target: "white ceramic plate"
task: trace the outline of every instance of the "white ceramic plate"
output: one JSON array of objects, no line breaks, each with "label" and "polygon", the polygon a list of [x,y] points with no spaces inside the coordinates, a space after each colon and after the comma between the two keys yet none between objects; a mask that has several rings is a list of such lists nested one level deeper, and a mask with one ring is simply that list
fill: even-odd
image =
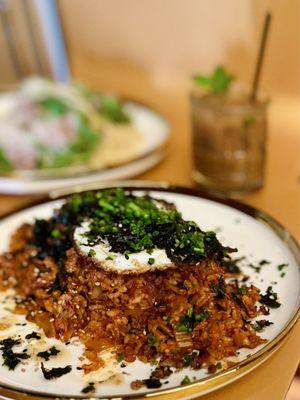
[{"label": "white ceramic plate", "polygon": [[140,133],[142,140],[134,156],[127,162],[107,168],[98,168],[87,164],[81,167],[74,166],[45,171],[41,170],[14,172],[8,176],[0,176],[0,192],[12,194],[30,194],[47,193],[52,190],[104,181],[129,178],[145,172],[161,161],[165,154],[165,146],[169,137],[170,129],[168,121],[163,117],[152,109],[138,103],[132,102],[125,102],[126,110],[131,117],[133,127]]},{"label": "white ceramic plate", "polygon": [[[263,291],[271,284],[282,305],[277,309],[272,309],[267,319],[274,323],[259,334],[269,342],[253,350],[241,350],[238,359],[239,363],[231,369],[210,375],[204,370],[195,371],[187,368],[163,380],[168,382],[159,389],[160,393],[179,387],[184,376],[189,376],[194,385],[202,383],[201,394],[218,388],[221,384],[205,387],[205,382],[211,382],[221,376],[227,374],[226,384],[234,380],[254,367],[276,348],[294,324],[299,313],[300,293],[299,248],[287,231],[271,218],[260,212],[240,203],[231,201],[229,205],[202,197],[196,192],[189,189],[175,188],[171,189],[135,188],[138,194],[149,189],[152,196],[174,202],[185,218],[196,221],[203,230],[219,230],[218,237],[225,245],[239,248],[238,256],[246,256],[249,262],[256,264],[263,259],[270,260],[270,264],[263,266],[259,274],[246,265],[242,269],[251,278],[246,284],[253,283]],[[83,379],[82,371],[75,370],[78,363],[78,356],[82,350],[80,346],[71,343],[67,346],[53,339],[46,339],[43,349],[54,343],[62,350],[62,356],[54,361],[47,362],[47,367],[73,365],[72,372],[54,381],[45,381],[38,364],[30,359],[27,365],[19,366],[13,371],[8,371],[5,366],[0,366],[0,385],[40,396],[61,396],[65,397],[84,396],[81,391],[86,384]],[[97,391],[93,396],[104,398],[124,398],[156,392],[143,388],[138,391],[131,390],[130,383],[134,380],[148,378],[153,367],[138,361],[127,366],[124,370],[120,369],[115,379],[96,385]],[[10,235],[21,223],[30,222],[35,218],[48,217],[54,208],[62,204],[63,198],[27,208],[4,218],[0,223],[0,251],[3,252],[7,247]],[[22,337],[36,328],[32,323],[24,327],[9,328],[9,332],[1,331],[1,337],[9,336],[15,328]],[[288,263],[284,278],[276,267],[281,263]],[[0,317],[11,315],[0,302]],[[36,351],[37,343],[32,343],[32,351]],[[197,395],[191,395],[184,398],[192,398]],[[24,316],[17,316],[21,321]],[[235,374],[239,369],[239,375]]]}]

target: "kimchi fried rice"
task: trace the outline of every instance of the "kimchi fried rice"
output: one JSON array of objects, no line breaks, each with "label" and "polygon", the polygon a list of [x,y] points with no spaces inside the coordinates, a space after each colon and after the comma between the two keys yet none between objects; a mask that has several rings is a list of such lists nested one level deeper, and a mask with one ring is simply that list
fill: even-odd
[{"label": "kimchi fried rice", "polygon": [[[32,224],[24,224],[12,235],[9,251],[0,257],[0,277],[1,289],[14,288],[19,300],[15,312],[25,313],[28,320],[36,323],[44,332],[47,337],[54,337],[66,342],[77,336],[86,348],[85,355],[89,361],[83,367],[85,373],[98,369],[105,363],[98,354],[104,350],[112,351],[118,361],[132,362],[137,359],[157,366],[157,377],[167,376],[171,368],[180,369],[188,366],[197,369],[204,367],[213,373],[218,367],[218,362],[236,354],[240,348],[254,348],[266,341],[257,335],[251,320],[267,310],[258,305],[261,291],[253,285],[248,286],[228,279],[224,266],[234,249],[223,247],[212,232],[204,232],[193,222],[185,221],[173,205],[145,195],[141,197],[120,189],[94,192],[73,196],[47,220],[37,220]],[[129,263],[134,255],[143,253],[148,262],[140,261],[134,269],[118,270],[117,255],[124,255],[124,261]],[[89,227],[82,244],[74,239],[74,231],[86,221]],[[98,255],[97,249],[104,243],[109,249],[104,260],[111,262],[107,268],[103,268],[104,262]],[[153,254],[155,250],[163,250],[168,263],[159,265]]]}]

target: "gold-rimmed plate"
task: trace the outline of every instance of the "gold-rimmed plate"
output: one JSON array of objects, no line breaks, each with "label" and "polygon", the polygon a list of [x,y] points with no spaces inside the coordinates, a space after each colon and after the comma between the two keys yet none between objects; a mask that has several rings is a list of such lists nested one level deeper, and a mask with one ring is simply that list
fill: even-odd
[{"label": "gold-rimmed plate", "polygon": [[[153,367],[147,364],[136,362],[126,367],[126,375],[121,373],[121,379],[108,381],[97,385],[97,391],[91,397],[102,398],[124,398],[159,396],[166,399],[177,398],[191,399],[202,394],[212,391],[239,378],[266,360],[269,355],[278,348],[299,317],[300,290],[299,247],[286,229],[264,213],[238,202],[213,199],[193,190],[165,185],[146,185],[132,182],[130,189],[135,190],[138,194],[146,191],[155,197],[174,202],[185,218],[196,221],[204,230],[218,230],[218,237],[226,245],[238,247],[240,256],[245,256],[254,266],[262,259],[270,261],[258,272],[246,264],[241,268],[250,278],[249,282],[253,283],[263,291],[271,285],[278,294],[278,298],[282,305],[277,309],[272,309],[268,319],[274,323],[262,332],[261,336],[269,341],[265,344],[253,350],[241,350],[235,366],[209,375],[205,369],[196,371],[187,368],[170,376],[159,390],[133,390],[129,387],[132,380],[148,378]],[[11,372],[0,366],[0,386],[6,387],[12,393],[26,393],[38,398],[49,398],[56,397],[67,398],[88,397],[80,392],[83,387],[82,372],[74,370],[69,374],[54,381],[45,381],[39,368],[35,369],[29,364],[23,367],[25,371],[18,370]],[[38,218],[49,216],[54,208],[63,203],[64,196],[53,200],[48,199],[4,218],[0,223],[0,231],[2,239],[1,251],[5,250],[10,235],[20,223]],[[184,376],[188,376],[192,384],[183,386],[181,382]],[[284,277],[278,268],[279,264],[287,264]],[[78,349],[67,347],[70,354],[76,358]],[[33,330],[31,326],[22,329],[22,334],[26,334],[26,329]],[[55,343],[60,346],[65,346],[50,339],[48,344]],[[121,182],[117,186],[125,186]],[[116,186],[113,182],[110,187]]]}]

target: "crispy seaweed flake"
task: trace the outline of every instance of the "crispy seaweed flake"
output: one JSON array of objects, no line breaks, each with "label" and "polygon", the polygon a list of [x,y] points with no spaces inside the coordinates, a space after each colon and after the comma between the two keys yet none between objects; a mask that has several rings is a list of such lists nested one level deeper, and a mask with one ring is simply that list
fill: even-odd
[{"label": "crispy seaweed flake", "polygon": [[41,339],[41,336],[36,332],[35,331],[31,332],[32,333],[26,335],[25,338],[25,339],[29,340],[30,339],[39,339],[37,340]]},{"label": "crispy seaweed flake", "polygon": [[65,367],[59,367],[50,369],[46,369],[44,366],[43,361],[41,364],[41,369],[45,378],[45,379],[50,380],[58,378],[66,374],[71,372],[72,368],[69,364]]},{"label": "crispy seaweed flake", "polygon": [[93,382],[91,382],[81,390],[81,393],[87,394],[90,393],[94,393],[95,391],[95,383]]},{"label": "crispy seaweed flake", "polygon": [[153,389],[160,388],[162,385],[161,381],[159,379],[155,378],[148,378],[150,379],[146,379],[142,380],[143,384],[149,389]]},{"label": "crispy seaweed flake", "polygon": [[252,326],[255,331],[260,331],[264,328],[273,324],[273,322],[266,320],[262,319],[264,320],[258,320],[253,323]]},{"label": "crispy seaweed flake", "polygon": [[22,344],[20,339],[7,338],[1,341],[0,342],[0,346],[1,344],[0,350],[2,351],[3,361],[3,365],[7,366],[10,370],[14,370],[17,365],[21,362],[21,360],[27,359],[31,356],[29,356],[24,349],[22,353],[16,353],[12,350],[14,346]]},{"label": "crispy seaweed flake", "polygon": [[56,349],[55,346],[52,346],[51,348],[45,351],[44,351],[37,353],[37,356],[44,359],[46,361],[47,361],[51,358],[49,357],[55,356],[60,353],[60,350]]},{"label": "crispy seaweed flake", "polygon": [[211,287],[212,293],[213,291],[216,295],[216,298],[219,299],[224,299],[226,294],[226,285],[224,280],[223,277],[220,277],[218,281],[218,284],[213,284]]},{"label": "crispy seaweed flake", "polygon": [[266,294],[262,295],[259,301],[263,304],[270,308],[278,308],[282,305],[281,304],[278,300],[278,294],[273,291],[272,286],[269,286],[267,289]]},{"label": "crispy seaweed flake", "polygon": [[223,268],[224,268],[227,273],[236,274],[242,273],[241,272],[241,270],[238,264],[246,258],[244,257],[239,257],[241,258],[231,259],[224,259],[222,263]]}]

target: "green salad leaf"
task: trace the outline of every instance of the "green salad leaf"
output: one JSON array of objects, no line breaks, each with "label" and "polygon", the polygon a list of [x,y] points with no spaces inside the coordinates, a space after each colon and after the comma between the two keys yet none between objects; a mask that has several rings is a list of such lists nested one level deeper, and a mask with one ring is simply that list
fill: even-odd
[{"label": "green salad leaf", "polygon": [[88,119],[85,115],[81,114],[79,114],[79,126],[77,132],[77,136],[76,141],[71,144],[70,149],[74,152],[82,153],[85,152],[89,152],[93,150],[95,145],[97,144],[99,137],[99,133],[94,131],[91,126]]},{"label": "green salad leaf", "polygon": [[226,93],[229,89],[231,84],[235,77],[227,71],[224,67],[219,65],[215,69],[212,74],[208,76],[202,75],[197,75],[193,76],[193,79],[196,84],[203,87],[213,94],[219,94]]},{"label": "green salad leaf", "polygon": [[78,125],[76,138],[65,151],[52,151],[44,146],[38,146],[39,155],[38,162],[38,168],[59,168],[81,163],[87,162],[100,137],[99,132],[94,131],[91,126],[88,119],[85,115],[78,113],[79,124]]},{"label": "green salad leaf", "polygon": [[110,94],[104,94],[90,89],[83,85],[77,85],[77,88],[84,97],[92,104],[95,109],[101,116],[110,121],[115,123],[122,124],[126,124],[131,122],[130,116],[125,110],[123,102],[116,97]]},{"label": "green salad leaf", "polygon": [[44,99],[39,101],[38,104],[47,112],[53,116],[58,117],[62,115],[63,115],[70,110],[69,106],[64,102],[58,98],[56,97],[48,97]]},{"label": "green salad leaf", "polygon": [[3,149],[0,148],[0,171],[3,172],[9,172],[13,170],[14,169],[12,164],[11,163],[7,158],[3,150]]},{"label": "green salad leaf", "polygon": [[124,110],[124,106],[122,102],[115,97],[110,95],[104,95],[102,96],[101,97],[101,101],[99,109],[100,114],[107,119],[113,122],[118,123],[129,123],[130,121],[130,117],[126,111]]}]

